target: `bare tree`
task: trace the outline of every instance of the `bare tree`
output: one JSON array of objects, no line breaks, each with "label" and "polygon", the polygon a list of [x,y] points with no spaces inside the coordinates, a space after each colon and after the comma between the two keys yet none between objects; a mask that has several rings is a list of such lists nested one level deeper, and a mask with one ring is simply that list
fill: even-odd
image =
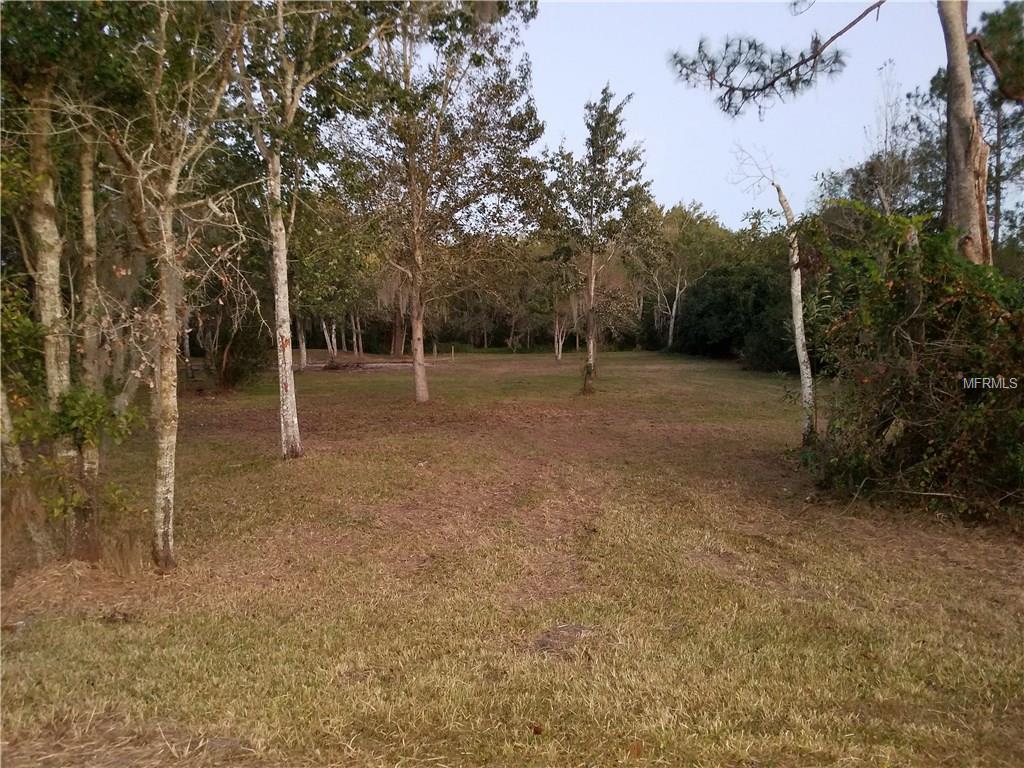
[{"label": "bare tree", "polygon": [[802,442],[805,447],[813,444],[817,435],[814,385],[804,326],[804,308],[799,243],[796,217],[770,162],[759,162],[751,153],[739,148],[737,154],[740,166],[739,172],[751,191],[758,191],[767,183],[774,189],[788,229],[786,233],[789,256],[791,313],[795,351],[797,356],[801,386],[802,428]]}]

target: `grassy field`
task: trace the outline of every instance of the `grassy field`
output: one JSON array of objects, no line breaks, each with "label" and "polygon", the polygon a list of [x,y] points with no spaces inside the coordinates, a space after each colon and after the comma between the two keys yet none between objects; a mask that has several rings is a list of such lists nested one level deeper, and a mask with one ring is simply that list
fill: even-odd
[{"label": "grassy field", "polygon": [[[783,396],[793,381],[746,372],[730,364],[637,353],[604,355],[597,396],[578,397],[580,360],[537,356],[463,356],[431,366],[432,403],[416,407],[409,371],[308,371],[297,378],[306,458],[279,461],[275,383],[269,378],[239,393],[191,392],[183,398],[177,531],[180,568],[168,576],[67,564],[25,575],[3,594],[4,623],[25,622],[3,636],[3,765],[372,766],[1024,766],[1024,544],[998,529],[969,529],[818,496],[790,452],[799,439],[797,409]],[[118,457],[117,473],[140,481],[152,457],[141,436]]]}]

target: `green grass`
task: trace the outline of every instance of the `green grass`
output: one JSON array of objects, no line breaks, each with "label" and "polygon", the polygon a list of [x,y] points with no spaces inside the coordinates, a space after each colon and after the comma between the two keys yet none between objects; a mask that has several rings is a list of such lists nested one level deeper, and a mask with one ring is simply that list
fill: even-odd
[{"label": "green grass", "polygon": [[[3,643],[4,759],[14,765],[218,765],[473,766],[682,765],[705,766],[1014,766],[1024,764],[1024,610],[1021,544],[996,530],[967,529],[817,497],[789,452],[799,439],[797,410],[783,396],[789,381],[745,372],[730,364],[624,352],[603,356],[597,396],[578,396],[580,359],[484,355],[437,361],[430,372],[433,403],[414,406],[410,371],[303,372],[297,382],[307,456],[287,464],[276,459],[276,394],[270,378],[236,394],[182,400],[178,531],[181,567],[168,578],[144,573],[129,579],[69,566],[26,576],[5,594],[5,620],[29,619]],[[146,504],[148,444],[142,435],[108,463]]]}]

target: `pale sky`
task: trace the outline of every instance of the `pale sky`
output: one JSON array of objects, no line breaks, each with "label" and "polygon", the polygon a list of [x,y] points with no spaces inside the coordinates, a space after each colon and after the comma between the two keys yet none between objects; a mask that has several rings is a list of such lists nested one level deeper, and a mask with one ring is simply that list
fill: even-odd
[{"label": "pale sky", "polygon": [[[616,95],[635,94],[624,115],[629,137],[645,145],[648,177],[657,200],[664,205],[698,199],[731,227],[740,226],[742,214],[753,207],[777,207],[768,192],[755,197],[736,184],[733,148],[738,142],[750,150],[763,149],[768,153],[795,208],[803,210],[812,198],[815,175],[825,169],[845,167],[865,157],[882,89],[879,69],[892,59],[892,76],[902,93],[927,84],[937,68],[946,64],[943,39],[935,2],[889,2],[881,8],[877,22],[873,14],[840,39],[840,46],[847,54],[847,69],[833,80],[824,79],[812,91],[770,108],[760,120],[755,107],[739,118],[729,118],[717,109],[709,92],[680,85],[668,63],[670,51],[694,52],[702,35],[719,44],[730,33],[756,35],[770,45],[804,49],[815,30],[824,38],[839,30],[870,3],[819,2],[795,17],[785,2],[701,3],[646,3],[541,2],[538,15],[524,33],[525,45],[533,66],[534,91],[540,117],[546,124],[545,144],[554,148],[564,137],[568,147],[579,153],[584,145],[583,107],[608,81]],[[975,25],[981,11],[999,8],[1001,3],[971,2],[968,24]]]}]

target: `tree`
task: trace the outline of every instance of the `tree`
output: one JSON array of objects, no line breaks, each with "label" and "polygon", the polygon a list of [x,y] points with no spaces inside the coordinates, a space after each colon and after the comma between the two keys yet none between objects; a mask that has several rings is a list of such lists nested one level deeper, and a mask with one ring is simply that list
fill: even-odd
[{"label": "tree", "polygon": [[[238,83],[253,141],[265,164],[267,214],[272,248],[276,346],[278,366],[281,449],[284,459],[302,456],[294,380],[288,274],[288,229],[286,219],[283,160],[287,151],[298,166],[302,161],[303,143],[316,142],[318,123],[339,106],[332,90],[351,81],[361,70],[360,62],[381,30],[367,7],[352,3],[288,4],[283,0],[271,4],[259,5],[238,47],[236,57]],[[294,173],[292,183],[298,184],[298,173]]]},{"label": "tree", "polygon": [[[452,276],[464,269],[466,260],[485,256],[477,246],[488,242],[490,237],[518,229],[524,219],[519,190],[537,170],[526,152],[542,133],[530,94],[530,71],[527,59],[516,61],[519,27],[533,16],[534,9],[528,5],[480,5],[407,4],[398,18],[396,33],[383,38],[375,53],[376,70],[391,93],[374,107],[368,123],[348,126],[350,135],[374,177],[378,206],[394,235],[388,259],[407,291],[411,330],[415,401],[429,401],[424,350],[425,320],[428,308],[461,289]],[[481,15],[495,11],[489,20]]]},{"label": "tree", "polygon": [[793,340],[797,358],[801,385],[800,396],[802,411],[802,442],[805,447],[812,445],[817,437],[814,385],[805,329],[805,316],[799,241],[796,216],[773,168],[759,162],[749,152],[739,150],[740,169],[754,191],[767,183],[774,189],[785,220],[790,280],[790,299]]},{"label": "tree", "polygon": [[105,134],[121,166],[121,184],[130,203],[137,238],[152,259],[156,274],[156,303],[152,314],[156,339],[155,415],[157,451],[155,480],[153,558],[163,570],[175,566],[174,545],[175,480],[178,419],[178,336],[184,303],[186,266],[197,259],[225,261],[233,249],[220,244],[204,255],[205,229],[231,219],[223,196],[204,194],[199,182],[203,159],[214,143],[213,129],[232,78],[231,56],[239,44],[247,7],[161,3],[145,7],[147,24],[141,28],[133,56],[127,65],[132,68],[138,91],[147,94],[141,115],[115,116]]},{"label": "tree", "polygon": [[563,146],[548,158],[553,202],[554,230],[561,242],[576,255],[584,279],[583,302],[586,323],[587,351],[582,392],[591,394],[596,371],[598,333],[598,282],[602,273],[614,259],[621,258],[626,241],[635,234],[637,220],[647,195],[648,183],[642,180],[644,165],[640,146],[626,146],[623,113],[630,96],[615,104],[610,85],[605,85],[598,100],[586,103],[584,120],[587,130],[586,150],[579,160]]}]

